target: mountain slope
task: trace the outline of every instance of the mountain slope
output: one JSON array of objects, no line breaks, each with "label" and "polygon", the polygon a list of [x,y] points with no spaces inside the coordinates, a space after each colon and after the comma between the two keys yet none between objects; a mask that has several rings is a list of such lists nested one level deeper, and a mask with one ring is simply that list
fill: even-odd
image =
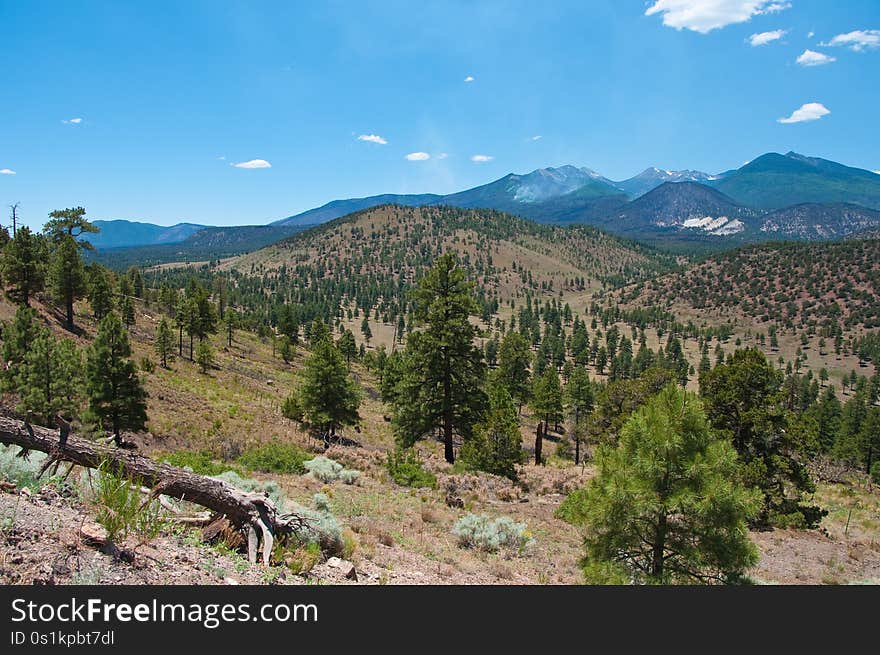
[{"label": "mountain slope", "polygon": [[87,234],[84,238],[98,249],[113,248],[131,246],[141,246],[167,244],[182,242],[196,232],[207,226],[188,223],[181,223],[171,226],[162,226],[149,223],[124,220],[97,220],[92,223],[101,231],[95,234]]},{"label": "mountain slope", "polygon": [[778,243],[742,248],[709,258],[686,269],[622,290],[622,301],[637,307],[656,306],[680,311],[682,307],[699,312],[701,316],[715,316],[734,321],[738,314],[761,323],[773,321],[784,327],[801,328],[814,320],[819,326],[835,326],[839,323],[848,328],[880,328],[880,240],[867,239],[825,243]]},{"label": "mountain slope", "polygon": [[109,248],[101,249],[94,253],[86,253],[89,258],[115,269],[124,269],[131,265],[149,266],[172,262],[188,262],[214,260],[253,251],[276,242],[300,231],[306,228],[296,225],[259,225],[255,226],[211,227],[201,229],[180,242],[134,247]]},{"label": "mountain slope", "polygon": [[607,226],[609,230],[630,236],[663,235],[683,236],[710,235],[717,237],[739,235],[750,230],[750,223],[757,213],[738,204],[730,198],[710,187],[694,182],[665,183],[629,203],[609,217]]},{"label": "mountain slope", "polygon": [[614,184],[632,198],[636,198],[656,188],[665,182],[696,182],[705,183],[717,179],[717,177],[700,171],[687,170],[679,171],[670,171],[652,167],[633,177]]},{"label": "mountain slope", "polygon": [[672,266],[672,259],[633,243],[629,243],[586,226],[561,227],[542,225],[493,210],[469,210],[445,206],[413,207],[390,205],[365,210],[311,229],[256,252],[244,255],[223,265],[242,274],[324,289],[331,307],[356,300],[384,307],[407,303],[406,292],[437,256],[447,251],[457,252],[470,270],[484,298],[521,298],[523,293],[544,294],[564,289],[577,291],[642,278]]},{"label": "mountain slope", "polygon": [[760,230],[768,236],[781,239],[792,239],[812,241],[837,239],[880,230],[880,212],[850,203],[821,204],[817,203],[805,203],[781,209],[761,216]]},{"label": "mountain slope", "polygon": [[719,180],[712,182],[713,186],[741,204],[759,209],[772,210],[804,203],[853,203],[880,210],[880,176],[870,171],[854,168],[819,158],[806,157],[790,151],[785,155],[770,153],[763,155]]},{"label": "mountain slope", "polygon": [[385,204],[395,204],[407,206],[418,206],[434,204],[443,197],[435,194],[416,194],[408,195],[384,194],[369,197],[331,201],[320,207],[303,212],[274,222],[273,225],[288,225],[309,226],[324,223],[358,211]]}]

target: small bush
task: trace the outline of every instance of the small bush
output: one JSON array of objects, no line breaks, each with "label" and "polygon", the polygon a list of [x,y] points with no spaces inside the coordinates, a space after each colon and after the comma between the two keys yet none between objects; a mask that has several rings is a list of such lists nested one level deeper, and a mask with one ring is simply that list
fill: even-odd
[{"label": "small bush", "polygon": [[279,508],[283,508],[285,503],[285,498],[281,489],[277,483],[273,481],[261,481],[250,478],[245,478],[235,471],[228,470],[220,474],[212,476],[213,478],[224,482],[243,491],[263,493],[267,494],[270,500]]},{"label": "small bush", "polygon": [[284,563],[293,574],[299,575],[308,573],[322,559],[322,553],[320,545],[316,542],[312,542],[298,547],[291,551],[286,552],[282,558]]},{"label": "small bush", "polygon": [[140,363],[140,369],[144,372],[150,374],[154,372],[155,368],[155,364],[150,358],[145,356],[141,358]]},{"label": "small bush", "polygon": [[340,479],[346,484],[354,484],[361,475],[359,471],[352,469],[346,469],[339,463],[331,459],[324,457],[318,457],[304,462],[304,466],[314,478],[326,483],[330,483]]},{"label": "small bush", "polygon": [[165,526],[165,522],[161,514],[161,507],[156,499],[144,505],[138,483],[124,477],[112,469],[106,462],[100,467],[92,488],[92,501],[96,508],[96,520],[106,531],[110,542],[116,544],[130,535],[135,535],[140,539],[140,543],[146,543],[156,538]]},{"label": "small bush", "polygon": [[308,455],[301,449],[295,445],[277,442],[272,442],[245,450],[238,460],[241,465],[253,470],[270,473],[282,473],[301,474],[307,472],[304,463]]},{"label": "small bush", "polygon": [[217,463],[210,452],[205,450],[197,451],[180,450],[169,454],[162,457],[160,460],[175,466],[188,469],[195,473],[210,476],[215,476],[232,469],[230,465],[223,463]]},{"label": "small bush", "polygon": [[413,448],[403,449],[398,448],[388,454],[386,466],[390,476],[398,485],[417,488],[436,488],[437,484],[436,476],[432,472],[425,470],[421,458]]},{"label": "small bush", "polygon": [[873,483],[880,485],[880,461],[873,464],[870,470],[870,476]]},{"label": "small bush", "polygon": [[0,446],[0,478],[16,484],[19,488],[26,487],[36,491],[52,479],[38,479],[37,474],[46,457],[43,453],[30,452],[27,459],[18,456],[22,450],[17,446]]},{"label": "small bush", "polygon": [[526,547],[533,541],[528,531],[525,523],[518,523],[507,517],[501,517],[494,519],[484,515],[469,514],[458,520],[452,531],[461,547],[482,550],[488,552],[495,552],[503,550],[513,554],[522,554]]}]

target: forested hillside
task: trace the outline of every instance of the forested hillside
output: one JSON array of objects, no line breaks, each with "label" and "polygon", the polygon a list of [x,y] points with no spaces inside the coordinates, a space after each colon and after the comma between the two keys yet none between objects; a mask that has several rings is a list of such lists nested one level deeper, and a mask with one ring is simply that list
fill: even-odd
[{"label": "forested hillside", "polygon": [[[546,227],[494,211],[382,206],[353,214],[230,261],[139,268],[118,272],[84,262],[84,235],[94,229],[81,207],[53,212],[41,234],[24,228],[2,239],[2,374],[4,422],[0,462],[7,489],[39,489],[39,499],[23,494],[32,512],[97,523],[87,543],[113,544],[90,557],[97,579],[163,582],[159,568],[136,574],[144,544],[163,544],[150,558],[190,547],[224,566],[204,580],[375,582],[640,583],[844,582],[880,579],[876,548],[880,376],[875,372],[877,241],[747,248],[691,265],[587,227]],[[271,500],[273,517],[305,517],[304,527],[281,532],[267,547],[263,519],[210,515],[171,492],[140,502],[142,479],[82,455],[108,446],[111,453],[140,452],[139,471],[162,460],[191,471],[190,484],[224,484],[229,496]],[[4,574],[4,581],[34,582],[43,562],[66,557],[64,542],[19,516],[5,493],[18,537],[3,547],[25,565]],[[58,466],[75,460],[99,469],[86,484]],[[60,435],[56,446],[28,437],[28,426],[46,426]],[[258,565],[247,532],[257,527],[267,564]],[[87,570],[67,568],[55,581],[82,581]],[[49,454],[21,456],[23,443]]]}]

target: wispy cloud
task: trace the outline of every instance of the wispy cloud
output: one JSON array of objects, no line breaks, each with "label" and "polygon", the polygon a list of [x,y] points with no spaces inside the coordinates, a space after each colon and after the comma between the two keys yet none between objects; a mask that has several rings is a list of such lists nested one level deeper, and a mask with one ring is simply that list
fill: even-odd
[{"label": "wispy cloud", "polygon": [[388,143],[386,139],[379,135],[373,134],[362,134],[357,137],[358,140],[368,142],[384,145]]},{"label": "wispy cloud", "polygon": [[543,138],[542,135],[535,135],[530,138],[531,141],[537,141]]},{"label": "wispy cloud", "polygon": [[4,168],[0,169],[0,174],[5,175],[14,175],[18,174],[14,170],[7,168]]},{"label": "wispy cloud", "polygon": [[787,124],[814,121],[819,119],[831,113],[823,104],[814,102],[812,103],[806,103],[796,110],[788,117],[778,118],[779,123]]},{"label": "wispy cloud", "polygon": [[811,66],[818,66],[828,64],[836,61],[836,58],[822,53],[807,49],[798,57],[797,56],[796,62],[802,66],[810,67]]},{"label": "wispy cloud", "polygon": [[405,158],[410,161],[422,161],[430,159],[430,154],[425,152],[417,151],[419,152],[413,152],[406,155]]},{"label": "wispy cloud", "polygon": [[82,123],[83,119],[80,117],[74,117],[76,118],[66,119],[62,120],[62,123],[67,124],[77,125],[81,123]]},{"label": "wispy cloud", "polygon": [[814,31],[810,31],[809,33],[808,31],[807,37],[808,39],[812,39],[815,35],[815,33]]},{"label": "wispy cloud", "polygon": [[464,79],[465,84],[466,83],[470,83],[475,81],[475,79],[473,76],[469,75]]},{"label": "wispy cloud", "polygon": [[488,162],[493,160],[494,156],[485,155],[481,154],[477,154],[470,157],[471,161],[479,163]]},{"label": "wispy cloud", "polygon": [[752,34],[748,40],[751,46],[755,47],[765,45],[781,39],[788,31],[780,29],[771,31]]},{"label": "wispy cloud", "polygon": [[880,30],[873,29],[871,30],[857,30],[847,33],[834,36],[829,42],[820,44],[826,46],[845,46],[857,52],[880,47]]},{"label": "wispy cloud", "polygon": [[442,152],[438,154],[437,154],[435,158],[438,159],[445,159],[449,156],[448,153]]},{"label": "wispy cloud", "polygon": [[254,159],[252,160],[229,164],[232,166],[237,168],[250,169],[258,169],[271,168],[271,164],[267,161],[263,159]]},{"label": "wispy cloud", "polygon": [[649,16],[660,13],[663,17],[663,24],[678,30],[687,29],[704,34],[731,24],[749,21],[753,16],[774,13],[790,8],[791,2],[778,0],[654,0],[653,4],[645,10],[645,15]]}]

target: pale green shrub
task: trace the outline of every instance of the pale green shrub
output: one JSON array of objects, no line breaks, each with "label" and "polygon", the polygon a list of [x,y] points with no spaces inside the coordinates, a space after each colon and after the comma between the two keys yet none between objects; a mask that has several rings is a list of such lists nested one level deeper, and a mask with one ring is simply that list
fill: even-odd
[{"label": "pale green shrub", "polygon": [[359,471],[352,469],[346,469],[339,463],[331,459],[321,456],[304,462],[304,466],[314,478],[326,483],[331,483],[337,480],[342,480],[343,483],[351,485],[356,483],[361,474]]},{"label": "pale green shrub", "polygon": [[460,519],[453,528],[452,533],[456,536],[460,547],[482,550],[488,552],[506,551],[512,554],[521,554],[533,541],[525,523],[518,523],[507,517],[492,518],[484,515],[468,514]]}]

